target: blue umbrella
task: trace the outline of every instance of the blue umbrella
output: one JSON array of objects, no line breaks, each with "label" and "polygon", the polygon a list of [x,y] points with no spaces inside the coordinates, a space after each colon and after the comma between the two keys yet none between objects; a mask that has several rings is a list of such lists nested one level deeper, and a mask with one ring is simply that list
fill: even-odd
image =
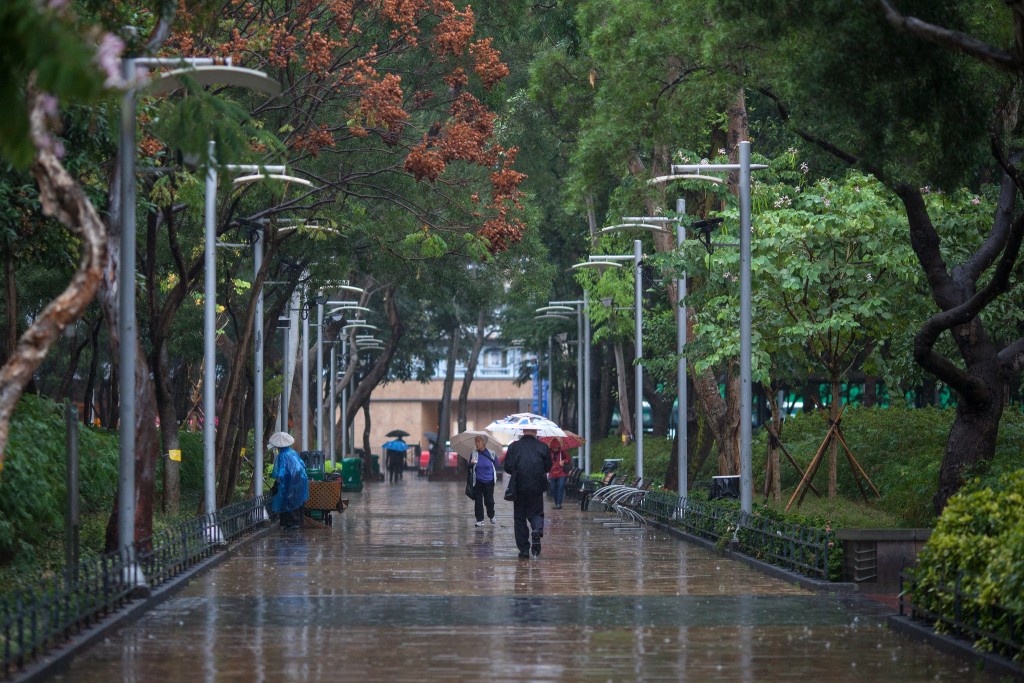
[{"label": "blue umbrella", "polygon": [[409,444],[408,444],[400,439],[396,439],[391,441],[390,441],[383,444],[383,448],[386,450],[399,451],[404,452],[409,448]]}]

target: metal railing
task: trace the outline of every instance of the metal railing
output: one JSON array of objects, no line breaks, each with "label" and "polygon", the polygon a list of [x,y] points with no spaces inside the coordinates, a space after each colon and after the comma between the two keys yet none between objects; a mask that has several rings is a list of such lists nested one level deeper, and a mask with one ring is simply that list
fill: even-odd
[{"label": "metal railing", "polygon": [[[8,676],[119,609],[142,593],[132,570],[123,561],[132,554],[116,551],[80,561],[77,566],[67,567],[58,575],[0,598],[0,643],[3,675]],[[164,584],[213,554],[227,543],[258,528],[266,518],[265,509],[270,496],[261,496],[228,506],[216,512],[181,523],[135,543],[134,556],[151,589]]]},{"label": "metal railing", "polygon": [[941,606],[938,610],[923,606],[914,600],[916,582],[911,574],[900,572],[899,614],[929,624],[937,631],[944,632],[972,641],[976,649],[995,653],[1013,659],[1019,663],[1024,661],[1024,617],[1017,612],[1009,610],[999,605],[980,606],[977,594],[965,592],[962,588],[963,573],[959,573],[954,585],[942,584],[928,587],[929,600]]},{"label": "metal railing", "polygon": [[638,510],[643,516],[680,529],[687,533],[719,544],[732,542],[737,550],[753,558],[812,577],[829,580],[829,555],[836,552],[832,532],[825,529],[785,523],[706,502],[693,501],[664,491],[648,491],[639,499]]}]

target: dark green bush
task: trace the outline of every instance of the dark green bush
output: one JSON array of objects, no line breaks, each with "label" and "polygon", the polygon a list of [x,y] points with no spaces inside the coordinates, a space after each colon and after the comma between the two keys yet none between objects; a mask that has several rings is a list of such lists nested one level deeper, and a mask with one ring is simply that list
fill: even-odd
[{"label": "dark green bush", "polygon": [[[63,528],[66,504],[65,461],[66,434],[62,406],[34,395],[24,395],[13,416],[3,472],[0,478],[0,562],[8,562],[17,555],[21,561],[32,560],[37,546],[54,535],[54,530]],[[87,514],[112,509],[117,484],[118,468],[118,447],[116,438],[109,433],[79,425],[80,479],[81,512]]]},{"label": "dark green bush", "polygon": [[[915,605],[952,619],[958,615],[977,615],[980,629],[996,634],[1005,634],[1010,619],[1024,624],[1024,470],[1003,476],[996,487],[985,485],[980,478],[950,499],[929,540],[918,557],[919,564],[914,573],[913,597]],[[953,592],[958,584],[961,593],[959,614],[955,610]],[[978,641],[977,646],[988,649],[990,642]],[[1024,658],[1024,653],[1016,652],[1017,660]],[[1009,614],[1004,614],[991,607],[999,607]]]}]

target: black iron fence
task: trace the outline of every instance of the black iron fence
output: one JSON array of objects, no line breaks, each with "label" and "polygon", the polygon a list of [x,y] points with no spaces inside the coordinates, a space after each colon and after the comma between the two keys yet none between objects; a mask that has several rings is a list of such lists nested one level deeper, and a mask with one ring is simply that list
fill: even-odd
[{"label": "black iron fence", "polygon": [[[82,561],[50,579],[38,581],[35,585],[0,598],[0,636],[3,658],[3,675],[7,676],[116,611],[131,601],[164,584],[213,554],[230,542],[258,528],[266,518],[267,496],[261,496],[223,508],[212,514],[196,518],[160,532],[150,538],[136,542],[131,552],[114,552]],[[126,562],[126,558],[134,558],[134,562]]]},{"label": "black iron fence", "polygon": [[999,605],[982,605],[977,594],[962,590],[963,575],[959,573],[953,585],[944,584],[927,586],[928,600],[915,600],[915,590],[924,590],[908,572],[900,572],[899,614],[929,624],[938,632],[956,636],[972,641],[976,649],[1009,657],[1019,663],[1024,661],[1024,617],[1017,612],[1009,610]]},{"label": "black iron fence", "polygon": [[822,580],[838,580],[841,572],[841,552],[835,544],[834,532],[827,529],[801,526],[728,508],[708,502],[695,501],[680,497],[671,492],[647,491],[640,500],[638,510],[643,516],[680,529],[692,535],[709,540],[722,547],[731,544],[733,548],[756,559]]}]

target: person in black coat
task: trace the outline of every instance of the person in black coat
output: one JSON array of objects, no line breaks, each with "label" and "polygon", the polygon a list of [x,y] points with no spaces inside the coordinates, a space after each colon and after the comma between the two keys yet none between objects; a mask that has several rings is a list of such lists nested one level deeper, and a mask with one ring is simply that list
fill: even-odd
[{"label": "person in black coat", "polygon": [[552,467],[552,457],[548,446],[536,438],[537,429],[523,429],[523,437],[510,445],[503,466],[504,471],[516,480],[516,496],[513,502],[514,512],[514,532],[520,558],[529,558],[531,551],[534,556],[540,555],[544,523],[543,497],[548,487],[547,473]]}]

